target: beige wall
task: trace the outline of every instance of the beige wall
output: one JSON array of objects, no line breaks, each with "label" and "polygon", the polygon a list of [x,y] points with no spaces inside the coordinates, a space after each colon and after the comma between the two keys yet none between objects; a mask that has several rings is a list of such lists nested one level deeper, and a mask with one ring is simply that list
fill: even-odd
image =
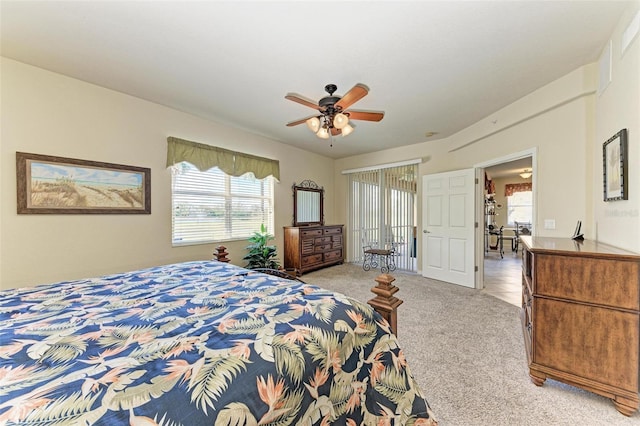
[{"label": "beige wall", "polygon": [[[640,106],[640,44],[638,36],[623,57],[615,47],[620,45],[620,35],[640,6],[640,1],[635,1],[622,18],[612,37],[614,46],[613,81],[601,97],[597,96],[598,67],[595,63],[579,68],[450,137],[364,155],[337,160],[335,164],[336,204],[335,217],[346,221],[348,204],[347,179],[340,171],[418,158],[424,159],[419,169],[421,175],[472,167],[524,151],[536,149],[534,185],[535,228],[537,235],[563,237],[572,235],[577,220],[582,220],[585,237],[599,240],[640,253],[640,169],[633,166],[640,164]],[[630,137],[629,180],[631,184],[629,200],[604,204],[602,200],[602,143],[621,128],[628,128]],[[546,230],[541,224],[546,219],[555,219],[556,230]],[[419,258],[418,270],[422,266]]]},{"label": "beige wall", "polygon": [[[347,224],[347,180],[342,170],[421,158],[420,175],[467,168],[530,149],[537,149],[534,181],[537,234],[563,237],[572,234],[577,219],[583,220],[585,236],[640,252],[640,168],[636,167],[640,162],[640,42],[636,39],[622,58],[620,54],[620,35],[640,6],[639,0],[628,9],[613,34],[613,80],[601,97],[596,95],[597,63],[579,68],[450,137],[335,161],[239,130],[7,59],[1,59],[0,207],[0,288],[4,288],[98,275],[165,263],[209,258],[216,244],[172,248],[170,240],[170,174],[165,168],[166,137],[170,135],[281,160],[281,183],[276,185],[275,202],[277,246],[282,254],[282,227],[291,224],[291,183],[310,178],[326,188],[325,222]],[[152,169],[152,215],[16,215],[15,151],[21,151],[148,167]],[[629,179],[631,183],[629,201],[602,202],[602,143],[621,128],[629,129]],[[227,242],[233,263],[240,264],[246,242]],[[547,219],[556,219],[556,230],[545,230],[538,224]]]},{"label": "beige wall", "polygon": [[542,223],[546,219],[555,219],[556,230],[546,230],[534,223],[538,235],[563,237],[572,234],[577,220],[588,221],[591,187],[591,162],[586,160],[593,138],[592,127],[589,123],[593,116],[595,91],[595,65],[589,65],[581,68],[547,85],[481,121],[448,138],[336,161],[336,200],[343,202],[336,204],[336,217],[346,217],[347,201],[346,177],[340,174],[342,170],[422,157],[423,162],[420,166],[420,174],[424,175],[471,167],[527,150],[536,149],[534,189],[537,193],[534,203],[536,221]]},{"label": "beige wall", "polygon": [[[594,221],[591,226],[597,231],[597,237],[601,241],[640,253],[640,34],[636,37],[622,57],[621,50],[621,35],[633,17],[640,9],[640,1],[636,1],[634,7],[629,8],[620,21],[611,38],[612,44],[612,80],[604,92],[596,100],[595,138],[592,147],[592,165],[594,172],[592,181],[593,197]],[[602,144],[624,127],[628,129],[628,178],[630,191],[628,200],[603,202],[602,161]]]},{"label": "beige wall", "polygon": [[[333,160],[239,130],[228,127],[136,98],[7,59],[1,58],[2,117],[0,156],[0,184],[2,202],[0,206],[0,288],[6,288],[94,276],[167,263],[210,258],[217,244],[171,248],[170,173],[165,169],[167,136],[174,136],[280,160],[281,182],[275,185],[275,216],[276,242],[282,255],[282,227],[292,223],[292,201],[291,184],[310,178],[326,189],[326,222],[334,223]],[[17,215],[16,210],[15,151],[75,158],[151,168],[152,215]],[[246,241],[225,242],[233,263],[243,265]]]}]

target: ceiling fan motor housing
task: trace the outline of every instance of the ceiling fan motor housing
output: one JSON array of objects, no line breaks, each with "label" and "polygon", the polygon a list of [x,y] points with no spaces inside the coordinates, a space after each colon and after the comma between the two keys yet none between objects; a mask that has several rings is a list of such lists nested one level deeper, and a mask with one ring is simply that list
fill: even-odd
[{"label": "ceiling fan motor housing", "polygon": [[338,96],[333,96],[333,93],[337,90],[337,86],[334,84],[329,84],[325,86],[325,91],[330,95],[320,99],[318,103],[319,107],[324,108],[327,112],[331,113],[338,112],[333,106],[342,98]]},{"label": "ceiling fan motor housing", "polygon": [[320,99],[319,103],[318,103],[320,107],[325,108],[333,108],[333,107],[341,98],[337,96],[328,96],[321,99]]}]

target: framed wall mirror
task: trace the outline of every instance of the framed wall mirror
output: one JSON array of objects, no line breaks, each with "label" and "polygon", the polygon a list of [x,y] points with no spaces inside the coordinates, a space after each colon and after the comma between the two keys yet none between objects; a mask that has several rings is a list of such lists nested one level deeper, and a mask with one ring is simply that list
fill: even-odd
[{"label": "framed wall mirror", "polygon": [[324,189],[318,186],[314,181],[309,180],[305,180],[299,184],[294,183],[292,187],[293,191],[294,210],[293,213],[293,226],[324,225],[324,213],[323,209]]}]

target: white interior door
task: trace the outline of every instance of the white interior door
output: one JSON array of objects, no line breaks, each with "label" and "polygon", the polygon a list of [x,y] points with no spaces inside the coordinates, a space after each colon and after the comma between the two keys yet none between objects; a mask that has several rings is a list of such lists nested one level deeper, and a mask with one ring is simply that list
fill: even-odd
[{"label": "white interior door", "polygon": [[422,220],[423,234],[422,275],[428,277],[468,287],[475,288],[475,270],[474,253],[475,229],[474,225],[475,209],[475,169],[466,169],[455,171],[423,176],[423,198]]}]

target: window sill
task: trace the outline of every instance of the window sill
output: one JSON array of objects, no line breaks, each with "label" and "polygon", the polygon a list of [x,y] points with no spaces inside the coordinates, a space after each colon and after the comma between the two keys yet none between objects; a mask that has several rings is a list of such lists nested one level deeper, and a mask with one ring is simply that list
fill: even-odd
[{"label": "window sill", "polygon": [[200,245],[218,245],[222,243],[236,242],[247,241],[249,237],[244,238],[237,238],[227,239],[213,240],[205,241],[183,242],[172,242],[172,248],[176,248],[180,247]]}]

